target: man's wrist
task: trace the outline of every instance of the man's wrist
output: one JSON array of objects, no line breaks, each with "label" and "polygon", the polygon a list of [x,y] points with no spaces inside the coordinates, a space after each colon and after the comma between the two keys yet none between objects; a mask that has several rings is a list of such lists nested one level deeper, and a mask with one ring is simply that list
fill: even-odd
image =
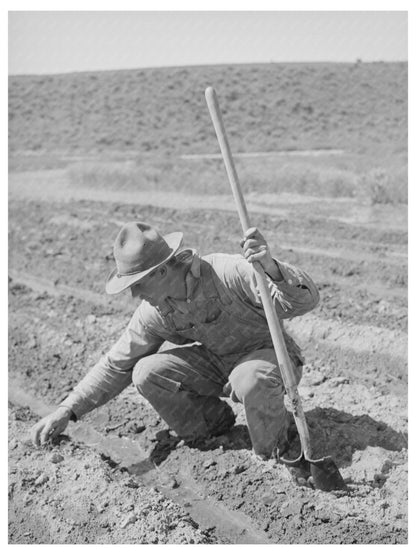
[{"label": "man's wrist", "polygon": [[64,409],[68,412],[68,416],[70,420],[75,422],[77,421],[77,417],[71,408],[66,406],[67,405],[59,405],[58,409],[59,408]]}]

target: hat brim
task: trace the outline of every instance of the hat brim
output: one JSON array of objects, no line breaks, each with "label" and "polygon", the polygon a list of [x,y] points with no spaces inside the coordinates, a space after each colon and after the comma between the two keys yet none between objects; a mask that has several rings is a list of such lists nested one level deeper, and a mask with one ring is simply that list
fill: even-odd
[{"label": "hat brim", "polygon": [[116,268],[110,273],[107,279],[105,289],[108,294],[116,294],[121,292],[130,287],[141,280],[157,268],[171,259],[181,247],[183,238],[183,232],[175,232],[165,235],[163,238],[171,249],[171,253],[163,260],[157,264],[141,272],[126,276],[119,276]]}]

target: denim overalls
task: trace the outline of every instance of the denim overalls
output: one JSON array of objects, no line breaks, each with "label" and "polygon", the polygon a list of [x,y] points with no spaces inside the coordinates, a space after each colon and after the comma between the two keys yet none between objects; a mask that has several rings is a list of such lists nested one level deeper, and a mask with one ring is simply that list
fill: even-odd
[{"label": "denim overalls", "polygon": [[[194,439],[214,433],[232,418],[230,406],[218,398],[229,394],[231,399],[244,404],[248,427],[254,450],[257,454],[269,456],[285,430],[287,413],[283,403],[284,389],[263,310],[244,300],[222,282],[210,262],[201,258],[199,287],[196,295],[190,302],[175,306],[167,301],[158,308],[168,340],[181,344],[188,341],[192,344],[167,350],[144,357],[136,365],[132,381],[172,429],[186,439]],[[300,380],[303,360],[299,347],[291,337],[284,332],[286,343],[298,380]]]}]

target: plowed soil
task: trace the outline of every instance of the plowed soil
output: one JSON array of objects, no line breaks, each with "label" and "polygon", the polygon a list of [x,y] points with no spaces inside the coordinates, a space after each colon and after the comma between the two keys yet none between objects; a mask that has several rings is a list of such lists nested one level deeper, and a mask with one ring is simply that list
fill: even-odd
[{"label": "plowed soil", "polygon": [[[38,451],[26,440],[30,425],[52,405],[57,404],[119,335],[134,309],[128,296],[108,299],[103,293],[104,279],[113,264],[111,245],[120,223],[134,218],[152,221],[163,231],[184,229],[187,244],[195,246],[202,254],[217,250],[235,252],[239,237],[238,218],[221,203],[222,211],[206,208],[190,197],[182,209],[157,206],[157,197],[148,196],[148,204],[90,201],[95,192],[74,190],[72,199],[70,184],[44,199],[48,186],[48,172],[44,172],[43,181],[34,173],[29,195],[27,184],[30,174],[11,175],[10,218],[10,493],[10,541],[14,543],[84,542],[273,543],[405,543],[407,536],[407,424],[406,389],[407,363],[406,236],[403,207],[390,207],[390,233],[382,225],[346,224],[338,219],[327,220],[324,200],[313,212],[304,204],[278,200],[287,217],[271,214],[269,197],[265,215],[258,198],[254,218],[278,256],[301,265],[314,276],[323,297],[319,308],[310,315],[287,324],[305,350],[307,362],[300,389],[317,456],[331,454],[349,485],[349,491],[326,493],[294,484],[285,466],[254,461],[241,407],[233,404],[239,420],[231,433],[209,442],[198,450],[183,445],[131,386],[117,398],[76,425],[55,444]],[[118,448],[119,439],[124,438],[123,450]]]}]

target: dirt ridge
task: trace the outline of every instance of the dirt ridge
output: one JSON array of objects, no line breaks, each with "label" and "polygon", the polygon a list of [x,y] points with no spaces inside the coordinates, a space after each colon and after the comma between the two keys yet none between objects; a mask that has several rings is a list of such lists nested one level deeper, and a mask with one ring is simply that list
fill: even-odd
[{"label": "dirt ridge", "polygon": [[[330,320],[315,316],[311,314],[307,314],[301,319],[289,321],[286,325],[289,331],[302,343],[312,343],[324,346],[335,351],[346,350],[353,353],[357,356],[364,355],[367,361],[373,355],[377,355],[377,361],[386,357],[388,367],[394,360],[397,373],[403,372],[407,366],[407,335],[396,330],[390,330],[374,326],[362,325],[352,325],[346,326],[334,320]],[[59,283],[55,284],[49,280],[24,273],[9,271],[9,275],[17,284],[21,283],[35,291],[48,293],[53,296],[67,295],[105,307],[113,306],[122,309],[128,309],[127,301],[112,299],[111,304],[106,295],[101,295],[89,290],[67,286]]]},{"label": "dirt ridge", "polygon": [[331,346],[338,349],[346,349],[360,353],[378,353],[390,356],[399,361],[407,361],[407,345],[408,339],[406,334],[396,330],[390,330],[374,326],[353,324],[348,325],[342,324],[334,320],[329,320],[318,317],[312,314],[308,314],[299,319],[290,321],[287,326],[290,329],[299,337],[304,340],[315,341]]}]

